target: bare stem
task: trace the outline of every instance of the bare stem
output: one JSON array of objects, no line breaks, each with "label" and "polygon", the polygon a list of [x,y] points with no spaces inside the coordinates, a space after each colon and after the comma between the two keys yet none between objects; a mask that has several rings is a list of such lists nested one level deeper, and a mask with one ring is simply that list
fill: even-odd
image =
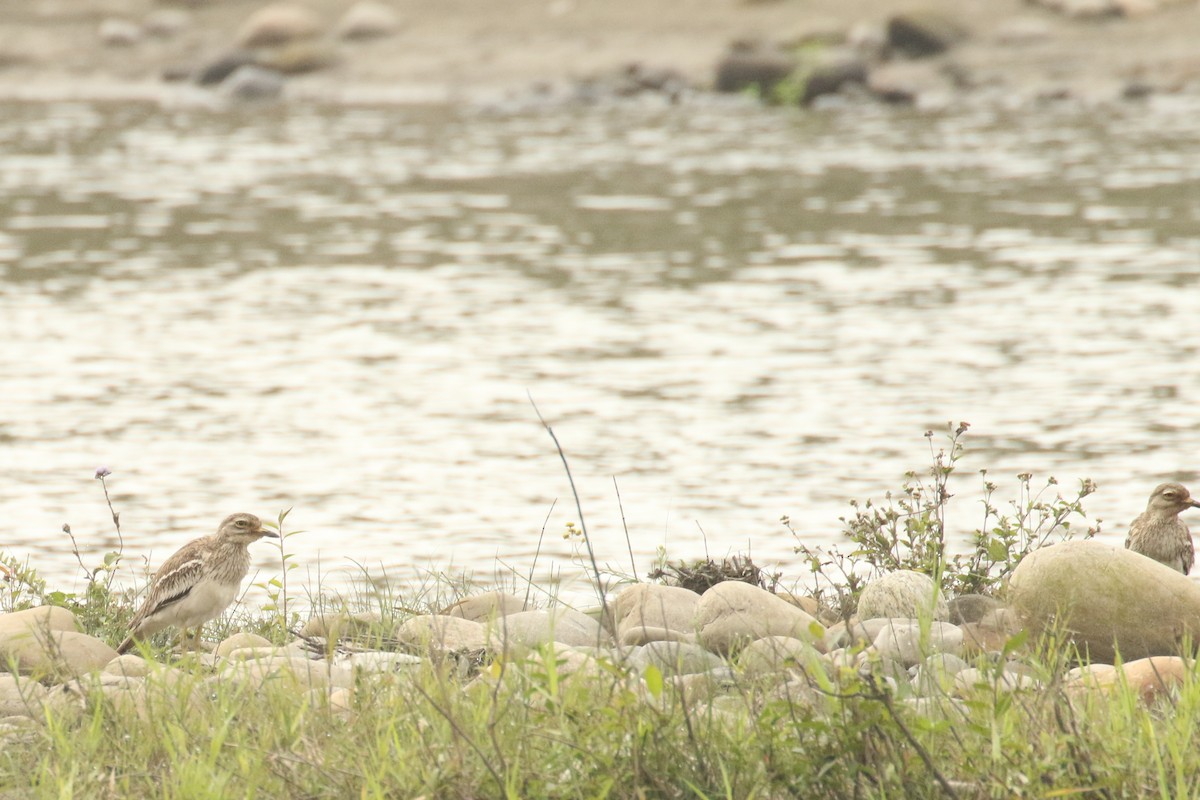
[{"label": "bare stem", "polygon": [[608,614],[605,589],[599,571],[590,537],[588,533],[578,492],[575,485],[566,455],[557,437],[538,409],[531,393],[527,393],[536,415],[554,443],[563,465],[572,491],[580,521],[580,526],[595,579],[602,610],[603,618],[607,620]]}]

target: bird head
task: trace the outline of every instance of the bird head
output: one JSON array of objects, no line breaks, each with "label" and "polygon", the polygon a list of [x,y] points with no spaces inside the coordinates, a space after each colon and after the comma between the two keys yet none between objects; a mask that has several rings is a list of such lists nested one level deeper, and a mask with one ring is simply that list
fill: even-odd
[{"label": "bird head", "polygon": [[217,535],[222,540],[238,542],[247,544],[264,537],[278,538],[278,532],[263,528],[261,520],[257,516],[247,513],[236,513],[227,517],[218,528]]},{"label": "bird head", "polygon": [[1196,507],[1200,508],[1200,502],[1193,500],[1187,488],[1178,483],[1164,483],[1154,488],[1146,510],[1159,515],[1175,515],[1189,508]]}]

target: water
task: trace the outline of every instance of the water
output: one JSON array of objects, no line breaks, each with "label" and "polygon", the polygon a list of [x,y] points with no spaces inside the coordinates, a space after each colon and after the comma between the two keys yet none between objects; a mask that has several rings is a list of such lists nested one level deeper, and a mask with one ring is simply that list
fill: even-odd
[{"label": "water", "polygon": [[[785,513],[810,545],[836,542],[849,500],[880,496],[930,459],[923,432],[965,419],[973,424],[949,524],[961,536],[978,523],[978,468],[1015,497],[1015,474],[1056,475],[1066,491],[1088,476],[1101,486],[1086,505],[1114,544],[1160,479],[1198,481],[1200,450],[1200,154],[1195,107],[1165,98],[1149,106],[924,115],[871,107],[805,114],[733,104],[545,110],[507,115],[439,108],[296,107],[236,113],[99,103],[6,104],[0,115],[0,315],[0,546],[64,585],[78,584],[79,569],[60,526],[69,521],[91,565],[117,541],[94,470],[104,464],[132,566],[156,565],[187,538],[211,531],[225,514],[246,509],[269,517],[292,506],[289,524],[307,531],[289,542],[306,580],[337,584],[365,569],[403,579],[427,568],[467,570],[484,582],[529,570],[544,526],[538,577],[560,574],[579,588],[577,546],[561,534],[578,517],[562,465],[530,402],[531,395],[566,450],[600,560],[629,570],[621,507],[641,574],[661,544],[674,557],[744,552],[800,578]],[[267,543],[255,548],[264,577],[279,571]]]}]

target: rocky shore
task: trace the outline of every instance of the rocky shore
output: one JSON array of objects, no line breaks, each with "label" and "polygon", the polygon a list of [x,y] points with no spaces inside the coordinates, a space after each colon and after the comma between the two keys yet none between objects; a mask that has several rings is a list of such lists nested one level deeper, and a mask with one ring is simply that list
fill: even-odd
[{"label": "rocky shore", "polygon": [[[834,621],[813,597],[778,594],[736,579],[719,582],[700,594],[678,586],[643,583],[629,585],[592,613],[567,608],[527,609],[523,598],[497,591],[469,596],[436,613],[389,620],[377,612],[315,614],[290,642],[280,644],[250,633],[236,633],[217,644],[214,650],[169,666],[134,655],[119,656],[106,642],[82,632],[73,614],[63,607],[43,606],[0,615],[0,659],[11,671],[0,675],[0,732],[87,708],[99,699],[142,713],[155,686],[193,682],[196,703],[204,703],[206,685],[234,684],[258,691],[266,681],[286,684],[319,705],[351,713],[355,693],[371,692],[372,682],[426,665],[444,665],[468,693],[473,685],[518,680],[528,670],[545,670],[550,656],[561,679],[627,682],[630,690],[643,695],[665,680],[691,702],[718,709],[724,701],[738,705],[746,681],[771,687],[766,697],[802,703],[820,713],[826,695],[849,681],[867,680],[924,714],[929,703],[946,704],[934,716],[962,713],[958,705],[980,692],[1043,691],[1061,684],[1068,693],[1109,692],[1126,685],[1148,704],[1183,687],[1191,674],[1190,651],[1200,613],[1200,590],[1184,576],[1139,554],[1089,541],[1070,541],[1032,552],[1015,571],[1005,600],[974,594],[943,600],[928,575],[902,570],[883,575],[863,589],[855,618]],[[1061,649],[1048,653],[1043,646],[1049,640]],[[1078,664],[1064,675],[1056,669]]]},{"label": "rocky shore", "polygon": [[227,97],[254,99],[288,96],[367,102],[489,100],[534,95],[586,101],[649,92],[676,99],[682,92],[753,91],[777,103],[812,103],[844,95],[937,108],[975,97],[1009,106],[1074,98],[1088,102],[1137,99],[1153,93],[1200,92],[1200,5],[1193,0],[926,0],[917,4],[892,0],[758,0],[635,2],[631,0],[508,0],[498,3],[310,0],[265,4],[259,0],[107,0],[81,5],[41,0],[0,2],[0,96],[33,100],[60,97],[160,97],[178,86],[206,87]]}]

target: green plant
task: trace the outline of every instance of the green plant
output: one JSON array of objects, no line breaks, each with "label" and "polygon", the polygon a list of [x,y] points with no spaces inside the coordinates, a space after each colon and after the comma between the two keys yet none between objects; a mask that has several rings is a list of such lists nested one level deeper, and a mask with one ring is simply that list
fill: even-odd
[{"label": "green plant", "polygon": [[[840,613],[849,610],[868,578],[901,569],[926,573],[951,593],[995,593],[1024,557],[1055,538],[1066,539],[1075,535],[1071,517],[1084,517],[1083,499],[1095,491],[1096,483],[1084,478],[1074,496],[1047,495],[1059,482],[1051,476],[1036,492],[1031,486],[1033,476],[1029,472],[1018,475],[1017,499],[1010,501],[1011,511],[1002,514],[992,501],[997,485],[987,480],[987,470],[980,470],[984,478],[984,513],[981,527],[970,533],[971,550],[967,553],[948,554],[947,521],[953,496],[949,486],[965,453],[964,438],[970,427],[969,423],[947,424],[946,447],[936,448],[933,431],[926,432],[932,464],[922,473],[907,471],[899,494],[886,493],[883,502],[851,500],[852,515],[839,518],[853,547],[849,553],[797,543],[796,552],[805,558],[814,582],[814,593]],[[1097,535],[1100,521],[1082,531],[1084,539]],[[787,516],[781,522],[799,539]]]},{"label": "green plant", "polygon": [[279,512],[276,521],[263,523],[267,527],[275,529],[278,534],[277,542],[279,551],[280,574],[264,582],[255,584],[266,592],[268,599],[262,610],[273,614],[269,627],[278,635],[288,634],[298,626],[300,619],[299,614],[293,609],[289,612],[290,596],[288,582],[289,573],[300,566],[294,560],[295,554],[287,551],[288,539],[305,532],[304,530],[285,531],[284,524],[292,508]]}]

